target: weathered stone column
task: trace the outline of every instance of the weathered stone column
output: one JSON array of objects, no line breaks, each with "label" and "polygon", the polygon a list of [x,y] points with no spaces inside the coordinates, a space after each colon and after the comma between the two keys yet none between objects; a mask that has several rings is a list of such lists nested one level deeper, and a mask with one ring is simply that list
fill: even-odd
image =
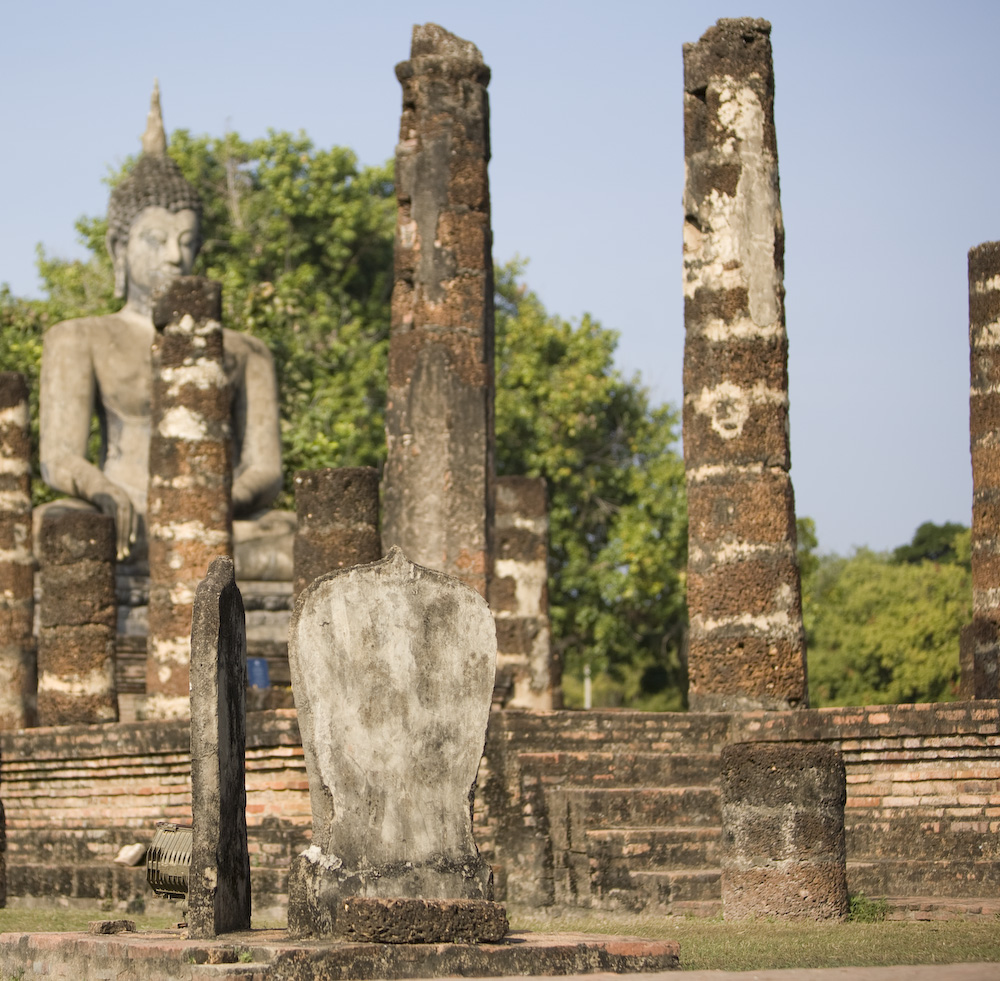
[{"label": "weathered stone column", "polygon": [[721,20],[696,44],[684,46],[686,166],[684,245],[685,344],[683,428],[689,511],[689,557],[688,576],[690,704],[692,709],[784,708],[807,704],[805,658],[788,433],[787,350],[783,301],[783,236],[773,113],[773,76],[768,23],[757,19]]},{"label": "weathered stone column", "polygon": [[559,669],[552,656],[547,592],[548,512],[545,479],[519,476],[497,477],[495,523],[495,559],[489,597],[497,628],[497,689],[495,701],[509,708],[550,710],[562,707]]},{"label": "weathered stone column", "polygon": [[973,622],[962,633],[962,689],[964,697],[1000,699],[1000,242],[988,242],[971,249],[968,256],[970,338],[970,438],[973,484],[971,573],[973,588]]},{"label": "weathered stone column", "polygon": [[115,568],[116,542],[114,518],[94,511],[74,509],[46,514],[41,528],[41,595],[38,655],[38,715],[41,726],[118,721],[118,709],[115,676],[116,615]]},{"label": "weathered stone column", "polygon": [[219,284],[197,277],[179,277],[156,303],[153,316],[157,331],[152,350],[153,380],[148,508],[150,581],[146,718],[181,718],[189,715],[189,676],[192,611],[196,588],[215,557],[232,554],[231,455],[229,390],[223,366],[223,336],[220,320],[221,292]]},{"label": "weathered stone column", "polygon": [[245,762],[247,665],[245,613],[231,558],[222,557],[214,559],[204,580],[198,586],[194,603],[191,636],[191,721],[192,851],[188,903],[188,925],[191,938],[207,939],[223,933],[250,929],[251,913],[250,865],[247,840]]},{"label": "weathered stone column", "polygon": [[32,517],[30,487],[30,452],[29,391],[24,375],[14,372],[1,372],[0,377],[0,729],[16,729],[30,725],[34,718],[35,682],[35,652],[32,634],[34,558],[32,552]]},{"label": "weathered stone column", "polygon": [[352,468],[328,468],[297,473],[294,480],[297,521],[297,529],[294,544],[294,595],[295,599],[318,576],[360,564],[376,561],[382,556],[378,525],[379,511],[379,487],[378,472],[370,467]]},{"label": "weathered stone column", "polygon": [[489,572],[493,498],[493,290],[489,188],[488,70],[477,47],[432,24],[414,27],[410,60],[397,65],[396,74],[403,86],[403,110],[396,159],[398,210],[386,422],[388,453],[384,474],[382,551],[398,544],[416,563],[462,579],[485,596]]},{"label": "weathered stone column", "polygon": [[846,797],[846,775],[842,756],[836,749],[822,744],[769,743],[737,743],[724,747],[721,753],[723,846],[722,887],[724,919],[729,920],[773,916],[821,919],[844,918],[848,911],[844,817]]}]

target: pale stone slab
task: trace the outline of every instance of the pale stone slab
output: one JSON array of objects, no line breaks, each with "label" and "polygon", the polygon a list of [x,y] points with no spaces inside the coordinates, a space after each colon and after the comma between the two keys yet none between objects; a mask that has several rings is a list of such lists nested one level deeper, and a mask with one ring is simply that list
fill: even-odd
[{"label": "pale stone slab", "polygon": [[412,564],[397,547],[385,560],[318,578],[300,595],[290,625],[289,654],[293,687],[309,779],[313,822],[313,845],[293,863],[288,920],[303,906],[319,909],[346,896],[427,899],[491,899],[492,871],[479,855],[472,835],[471,803],[488,720],[495,673],[496,639],[493,617],[479,592],[455,579]]}]

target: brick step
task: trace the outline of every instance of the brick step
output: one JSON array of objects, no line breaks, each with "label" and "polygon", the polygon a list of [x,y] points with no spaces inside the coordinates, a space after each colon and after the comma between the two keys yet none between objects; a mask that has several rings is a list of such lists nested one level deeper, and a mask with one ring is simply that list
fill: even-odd
[{"label": "brick step", "polygon": [[525,713],[515,718],[509,715],[502,722],[505,736],[526,750],[573,751],[580,749],[600,749],[607,745],[626,746],[635,751],[678,752],[718,752],[730,739],[729,730],[730,716],[722,713],[651,713],[606,711],[539,713]]},{"label": "brick step", "polygon": [[632,871],[717,869],[721,860],[722,833],[720,827],[654,827],[627,829],[601,829],[586,832],[586,853],[600,867],[622,867]]},{"label": "brick step", "polygon": [[719,869],[691,871],[628,871],[621,868],[593,872],[590,883],[590,895],[592,908],[673,913],[679,904],[717,902],[721,907],[721,873]]},{"label": "brick step", "polygon": [[849,861],[847,865],[848,888],[851,894],[863,893],[871,899],[886,896],[905,897],[926,896],[929,891],[942,900],[954,897],[963,899],[1000,896],[1000,861],[957,859],[931,861],[902,859],[897,861],[882,860],[876,863]]},{"label": "brick step", "polygon": [[[690,827],[721,826],[721,814],[719,792],[713,788],[701,787],[660,788],[571,788],[549,791],[545,795],[554,847],[583,848],[583,842],[574,845],[574,836],[592,830],[607,828],[647,828],[657,826],[686,826]],[[565,829],[560,840],[557,830],[560,826]]]},{"label": "brick step", "polygon": [[[852,820],[845,828],[848,854],[857,862],[873,862],[887,859],[931,861],[943,855],[956,859],[1000,861],[1000,836],[990,832],[991,821],[974,822],[962,821],[959,830],[947,830],[959,822],[942,820],[926,821],[910,818],[894,818],[891,822],[883,820],[862,821]],[[967,829],[970,822],[979,825],[978,829]]]},{"label": "brick step", "polygon": [[1000,899],[993,898],[977,899],[942,899],[938,897],[886,897],[888,920],[926,921],[977,919],[981,918],[992,921],[1000,918]]},{"label": "brick step", "polygon": [[720,757],[713,753],[669,753],[633,752],[611,746],[592,751],[525,752],[517,754],[522,772],[540,776],[544,780],[559,779],[562,786],[608,786],[687,787],[717,785],[720,778]]}]

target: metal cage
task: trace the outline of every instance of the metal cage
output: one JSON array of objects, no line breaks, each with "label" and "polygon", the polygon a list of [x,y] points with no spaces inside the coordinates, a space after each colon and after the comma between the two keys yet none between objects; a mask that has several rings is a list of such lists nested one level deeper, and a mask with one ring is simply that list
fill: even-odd
[{"label": "metal cage", "polygon": [[189,890],[189,880],[193,841],[193,829],[169,822],[159,822],[147,855],[146,877],[149,885],[157,895],[181,899],[186,898]]}]

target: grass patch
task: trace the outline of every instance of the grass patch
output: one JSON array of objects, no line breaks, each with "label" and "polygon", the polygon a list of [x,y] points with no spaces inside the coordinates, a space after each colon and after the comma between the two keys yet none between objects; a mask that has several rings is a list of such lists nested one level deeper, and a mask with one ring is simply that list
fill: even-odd
[{"label": "grass patch", "polygon": [[134,921],[138,930],[160,930],[176,926],[178,914],[131,914],[118,911],[106,912],[96,905],[91,909],[58,907],[0,908],[0,933],[86,932],[90,921],[116,919],[130,919]]},{"label": "grass patch", "polygon": [[721,920],[580,910],[541,915],[537,910],[507,907],[512,929],[542,932],[576,932],[623,935],[680,941],[682,969],[741,971],[852,966],[869,966],[1000,961],[1000,920],[984,918],[926,922],[895,921],[818,923],[794,921],[758,920],[728,923]]}]

